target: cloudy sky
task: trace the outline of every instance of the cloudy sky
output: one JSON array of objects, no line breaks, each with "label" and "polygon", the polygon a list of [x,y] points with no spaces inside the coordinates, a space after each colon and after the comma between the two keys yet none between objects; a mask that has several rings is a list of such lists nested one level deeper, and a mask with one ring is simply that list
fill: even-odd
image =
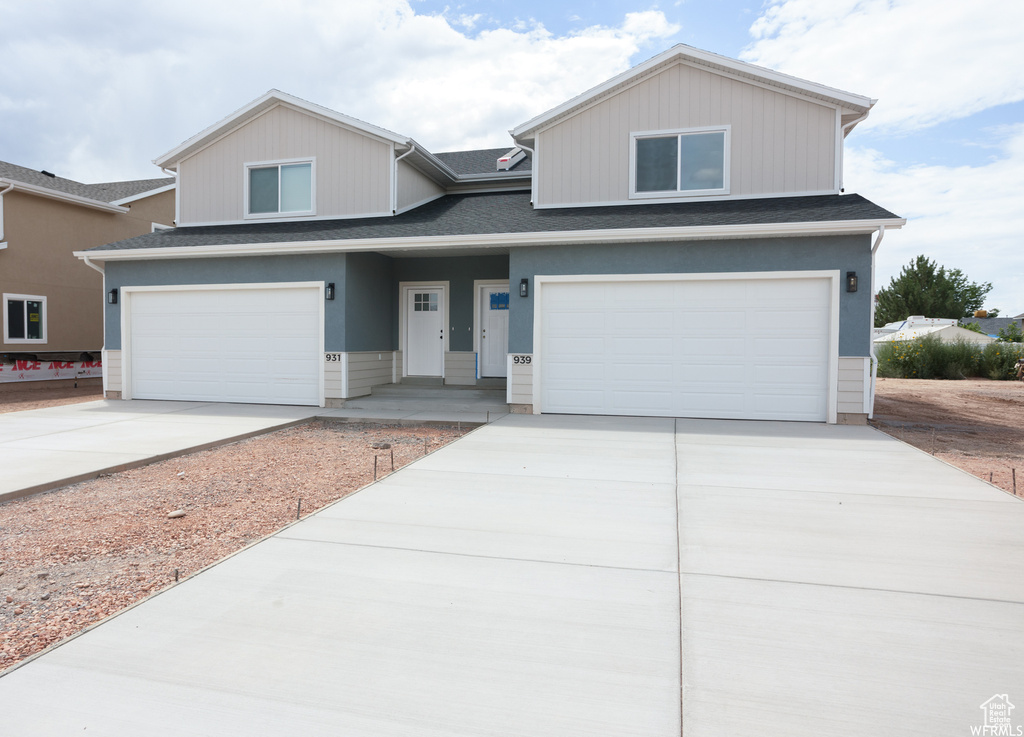
[{"label": "cloudy sky", "polygon": [[85,182],[162,176],[150,161],[273,87],[412,137],[435,151],[507,145],[508,129],[679,42],[878,99],[872,115],[848,137],[845,185],[910,220],[905,230],[887,234],[879,253],[878,280],[881,287],[919,252],[995,287],[986,304],[1008,315],[1024,313],[1024,3],[1004,0],[671,0],[657,4],[636,0],[517,0],[292,0],[288,3],[253,0],[245,4],[191,0],[38,0],[34,3],[0,0],[0,159]]}]

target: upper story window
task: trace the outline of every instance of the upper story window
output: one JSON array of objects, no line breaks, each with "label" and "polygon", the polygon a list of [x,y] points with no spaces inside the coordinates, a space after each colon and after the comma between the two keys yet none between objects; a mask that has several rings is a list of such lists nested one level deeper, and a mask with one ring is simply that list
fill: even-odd
[{"label": "upper story window", "polygon": [[290,160],[289,161],[252,163],[246,165],[246,217],[267,217],[283,215],[314,215],[313,160]]},{"label": "upper story window", "polygon": [[3,294],[4,327],[4,340],[8,343],[46,343],[46,297],[17,294]]},{"label": "upper story window", "polygon": [[631,198],[670,197],[729,194],[729,128],[724,126],[670,131],[655,131],[636,133],[631,136]]}]

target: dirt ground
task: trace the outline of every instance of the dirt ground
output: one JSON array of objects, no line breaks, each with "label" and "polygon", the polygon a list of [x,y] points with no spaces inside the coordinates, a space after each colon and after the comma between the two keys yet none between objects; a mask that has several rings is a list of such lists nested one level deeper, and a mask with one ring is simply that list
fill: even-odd
[{"label": "dirt ground", "polygon": [[[39,651],[140,600],[278,530],[296,519],[300,497],[302,517],[373,482],[375,456],[379,478],[391,472],[392,452],[396,469],[455,439],[460,432],[454,427],[364,425],[330,422],[316,422],[86,482],[0,505],[0,672]],[[181,510],[185,516],[170,519],[169,514]]]},{"label": "dirt ground", "polygon": [[1014,489],[1013,475],[1016,470],[1016,493],[1024,497],[1024,382],[969,379],[956,381],[900,379],[878,379],[873,425],[883,431],[1010,492]]},{"label": "dirt ground", "polygon": [[75,387],[69,382],[62,382],[0,383],[0,413],[42,408],[102,399],[102,383],[93,379],[87,382],[79,382],[79,386]]}]

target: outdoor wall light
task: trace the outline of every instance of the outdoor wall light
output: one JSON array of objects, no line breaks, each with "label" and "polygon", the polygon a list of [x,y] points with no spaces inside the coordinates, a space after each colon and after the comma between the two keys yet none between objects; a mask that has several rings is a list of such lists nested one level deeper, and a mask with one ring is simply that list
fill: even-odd
[{"label": "outdoor wall light", "polygon": [[335,298],[335,283],[327,283],[325,290],[325,299],[332,302]]},{"label": "outdoor wall light", "polygon": [[519,291],[519,295],[524,298],[528,297],[529,289],[529,282],[527,278],[523,278],[520,282]]},{"label": "outdoor wall light", "polygon": [[846,274],[846,291],[850,293],[857,292],[858,286],[858,278],[856,272],[848,271]]},{"label": "outdoor wall light", "polygon": [[107,303],[113,305],[118,304],[118,289],[113,287],[107,294]]}]

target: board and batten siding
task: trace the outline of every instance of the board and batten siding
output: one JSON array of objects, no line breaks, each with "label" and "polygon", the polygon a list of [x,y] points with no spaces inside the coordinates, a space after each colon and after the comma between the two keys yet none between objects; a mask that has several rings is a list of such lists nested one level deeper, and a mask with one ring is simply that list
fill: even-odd
[{"label": "board and batten siding", "polygon": [[245,163],[315,157],[315,217],[347,217],[390,213],[390,169],[392,157],[390,144],[284,105],[278,105],[179,163],[180,225],[238,221],[244,219],[244,195]]},{"label": "board and batten siding", "polygon": [[400,160],[397,165],[397,210],[400,212],[413,206],[418,205],[445,194],[445,190],[413,167]]},{"label": "board and batten siding", "polygon": [[537,203],[539,207],[627,201],[629,197],[630,135],[635,132],[729,125],[731,129],[729,197],[835,191],[837,109],[679,62],[537,133]]}]

